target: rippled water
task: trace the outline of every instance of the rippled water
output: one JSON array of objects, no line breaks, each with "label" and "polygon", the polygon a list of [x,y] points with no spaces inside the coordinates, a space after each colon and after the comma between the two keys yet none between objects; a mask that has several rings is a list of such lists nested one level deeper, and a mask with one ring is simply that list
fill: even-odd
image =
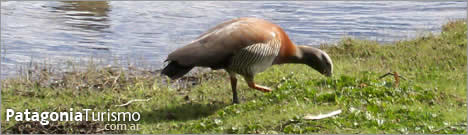
[{"label": "rippled water", "polygon": [[269,20],[283,27],[293,41],[298,44],[317,45],[323,43],[334,43],[344,36],[348,36],[385,42],[410,38],[425,32],[439,32],[442,24],[453,19],[466,17],[466,2],[405,2],[401,1],[391,2],[387,1],[381,2],[237,2],[186,2],[182,1],[174,2],[126,2],[122,1],[80,2],[55,2],[51,1],[33,2],[1,1],[1,8],[1,59],[2,77],[14,75],[18,70],[19,65],[32,62],[56,64],[57,67],[63,66],[66,61],[86,63],[90,58],[105,64],[114,64],[124,66],[129,64],[154,69],[160,68],[162,62],[169,52],[188,43],[209,28],[229,19],[240,17],[257,17]]}]

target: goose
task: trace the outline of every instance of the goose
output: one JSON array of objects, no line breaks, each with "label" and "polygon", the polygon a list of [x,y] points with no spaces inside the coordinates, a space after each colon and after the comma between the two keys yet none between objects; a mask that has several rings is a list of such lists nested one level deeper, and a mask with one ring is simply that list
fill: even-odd
[{"label": "goose", "polygon": [[327,53],[319,49],[310,46],[302,45],[295,45],[281,27],[268,21],[257,18],[244,17],[227,21],[216,26],[201,35],[190,43],[170,53],[165,61],[169,63],[160,73],[172,79],[176,79],[181,77],[195,67],[208,67],[214,70],[223,69],[229,74],[233,98],[232,101],[235,105],[239,103],[237,92],[237,81],[236,74],[243,76],[249,87],[264,92],[269,92],[273,89],[254,83],[254,76],[258,73],[262,72],[272,65],[291,63],[298,64],[304,64],[324,75],[329,77],[332,76],[333,68],[332,60]]}]

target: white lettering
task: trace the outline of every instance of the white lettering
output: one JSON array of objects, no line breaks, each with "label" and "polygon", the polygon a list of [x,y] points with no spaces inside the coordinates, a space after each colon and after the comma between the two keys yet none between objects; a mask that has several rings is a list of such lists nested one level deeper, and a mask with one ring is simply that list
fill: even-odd
[{"label": "white lettering", "polygon": [[75,115],[75,120],[78,121],[83,121],[83,114],[80,112],[76,112]]},{"label": "white lettering", "polygon": [[92,110],[90,109],[82,109],[85,111],[85,116],[87,122],[88,120],[88,111]]},{"label": "white lettering", "polygon": [[39,113],[37,112],[32,112],[32,118],[31,116],[32,121],[39,121]]},{"label": "white lettering", "polygon": [[112,121],[116,121],[117,119],[116,113],[117,114],[116,112],[113,112],[111,113],[112,117]]},{"label": "white lettering", "polygon": [[118,115],[118,119],[120,122],[121,118],[120,120],[121,113],[123,117],[123,121],[127,121],[126,120],[125,117],[126,119],[125,115],[128,114],[128,118],[130,122],[131,117],[131,113],[129,112],[119,112]]},{"label": "white lettering", "polygon": [[[134,121],[139,121],[140,117],[140,114],[138,112],[134,112],[132,115],[133,122]],[[137,117],[138,118],[135,118],[135,114]]]},{"label": "white lettering", "polygon": [[68,121],[69,119],[69,115],[68,114],[70,113],[64,112],[60,112],[60,121]]},{"label": "white lettering", "polygon": [[18,121],[23,121],[23,116],[21,112],[16,112],[16,115],[15,120]]},{"label": "white lettering", "polygon": [[73,108],[70,108],[69,117],[70,117],[70,121],[74,121],[74,120],[73,117],[74,119],[73,115],[74,117],[73,112]]},{"label": "white lettering", "polygon": [[14,116],[14,110],[12,109],[8,109],[6,110],[7,116],[7,120],[5,121],[9,121],[10,117]]},{"label": "white lettering", "polygon": [[[113,112],[109,109],[107,109],[107,112],[93,112],[92,109],[81,109],[85,112],[74,112],[72,107],[69,112],[39,112],[29,111],[29,109],[25,109],[24,112],[16,112],[12,109],[6,109],[6,121],[9,121],[14,118],[14,120],[19,121],[39,121],[41,125],[48,125],[52,121],[83,121],[83,114],[86,120],[86,121],[90,121],[88,117],[90,114],[93,121],[139,121],[141,117],[140,112]],[[109,125],[105,127],[112,130],[124,128],[136,128],[129,125],[113,125]]]},{"label": "white lettering", "polygon": [[31,119],[29,117],[30,112],[29,111],[27,108],[24,113],[25,117],[26,122],[27,121],[30,121]]},{"label": "white lettering", "polygon": [[51,112],[50,115],[50,120],[53,121],[58,121],[59,119],[59,114],[56,112]]},{"label": "white lettering", "polygon": [[48,125],[49,123],[49,121],[45,119],[48,119],[49,113],[50,112],[42,112],[41,115],[41,120],[40,124],[43,125]]},{"label": "white lettering", "polygon": [[95,121],[99,121],[100,117],[99,119],[99,113],[98,111],[97,118],[96,118],[94,114],[96,113],[92,112],[92,120]]}]

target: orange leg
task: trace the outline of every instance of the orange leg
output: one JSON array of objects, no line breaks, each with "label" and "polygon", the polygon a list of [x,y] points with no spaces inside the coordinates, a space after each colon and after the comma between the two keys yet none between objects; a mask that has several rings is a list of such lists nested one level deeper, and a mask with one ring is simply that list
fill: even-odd
[{"label": "orange leg", "polygon": [[244,77],[247,82],[248,86],[251,88],[264,92],[270,92],[272,91],[271,88],[270,88],[263,86],[255,84],[255,82],[253,80],[253,76],[249,77]]}]

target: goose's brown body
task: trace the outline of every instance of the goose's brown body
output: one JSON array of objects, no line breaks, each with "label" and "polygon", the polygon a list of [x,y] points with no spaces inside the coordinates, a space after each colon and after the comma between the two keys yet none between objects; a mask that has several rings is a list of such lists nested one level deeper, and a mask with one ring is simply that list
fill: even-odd
[{"label": "goose's brown body", "polygon": [[[230,74],[233,93],[234,102],[238,103],[236,89],[237,80],[235,76],[236,73],[244,76],[250,87],[262,91],[272,91],[268,88],[256,85],[253,81],[254,74],[264,71],[267,68],[274,64],[291,63],[300,63],[307,64],[317,70],[317,68],[325,68],[327,61],[329,64],[329,71],[318,71],[324,73],[331,74],[331,61],[327,54],[320,50],[304,46],[299,47],[293,44],[284,31],[277,25],[261,19],[253,18],[238,18],[220,24],[209,30],[193,41],[184,47],[180,48],[169,54],[167,61],[170,61],[169,65],[163,69],[162,73],[174,79],[181,77],[189,71],[195,66],[210,67],[213,69],[224,69]],[[309,65],[312,63],[316,63],[316,65]],[[309,59],[308,57],[314,57]],[[326,61],[324,64],[322,61]]]},{"label": "goose's brown body", "polygon": [[[182,65],[193,66],[200,66],[211,67],[216,69],[221,68],[226,68],[230,63],[231,59],[237,52],[246,47],[260,43],[271,43],[270,41],[275,40],[280,41],[281,48],[279,52],[281,56],[293,55],[295,51],[295,47],[289,39],[289,38],[279,26],[264,20],[255,18],[241,18],[233,20],[221,24],[209,30],[193,41],[189,44],[169,54],[168,60],[177,62]],[[281,62],[281,57],[278,57],[277,62]],[[273,44],[266,44],[271,45]]]}]

